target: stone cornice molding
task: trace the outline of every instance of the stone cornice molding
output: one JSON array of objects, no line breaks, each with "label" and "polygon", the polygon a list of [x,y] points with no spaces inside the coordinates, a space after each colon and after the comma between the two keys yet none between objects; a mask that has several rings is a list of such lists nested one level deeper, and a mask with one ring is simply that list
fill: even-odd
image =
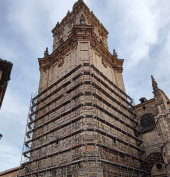
[{"label": "stone cornice molding", "polygon": [[123,69],[123,65],[124,59],[119,59],[110,53],[106,47],[102,44],[100,43],[102,42],[99,42],[95,34],[93,33],[91,41],[91,45],[96,51],[99,55],[100,56],[101,56],[107,60],[107,61],[112,67],[114,69],[121,73],[122,73]]},{"label": "stone cornice molding", "polygon": [[151,98],[153,99],[150,99],[142,103],[136,105],[135,107],[138,108],[148,104],[155,101],[155,98]]},{"label": "stone cornice molding", "polygon": [[40,70],[45,70],[55,63],[62,57],[73,48],[74,48],[78,45],[78,41],[90,41],[90,45],[95,49],[98,54],[104,58],[105,58],[106,62],[116,71],[121,73],[123,70],[123,64],[124,60],[122,59],[118,59],[117,56],[111,54],[108,50],[98,39],[94,33],[94,26],[92,25],[74,25],[72,30],[72,34],[70,34],[69,38],[58,47],[52,54],[42,58],[37,59],[39,60]]}]

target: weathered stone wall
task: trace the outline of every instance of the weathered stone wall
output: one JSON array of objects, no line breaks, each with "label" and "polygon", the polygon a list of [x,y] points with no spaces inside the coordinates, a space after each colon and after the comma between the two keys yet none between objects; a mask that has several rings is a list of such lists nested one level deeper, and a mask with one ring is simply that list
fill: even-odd
[{"label": "weathered stone wall", "polygon": [[[63,55],[60,59],[53,63],[48,69],[44,70],[40,70],[41,75],[40,76],[40,81],[39,88],[40,92],[48,87],[54,83],[70,71],[78,65],[79,65],[81,61],[79,60],[79,56],[80,50],[81,50],[79,46],[78,46],[67,52],[69,53],[63,54]],[[89,48],[88,51],[86,52],[89,52]]]},{"label": "weathered stone wall", "polygon": [[17,168],[10,169],[0,173],[0,176],[3,177],[17,177],[17,176],[19,173],[19,167],[15,167]]},{"label": "weathered stone wall", "polygon": [[[150,128],[152,129],[144,132],[143,133],[143,141],[146,152],[146,156],[147,156],[151,153],[156,152],[161,152],[161,139],[158,131],[156,125],[155,128]],[[156,106],[155,105],[155,100],[153,99],[149,100],[147,100],[147,101],[136,106],[136,110],[137,118],[139,121],[140,122],[143,115],[148,114],[149,114],[153,115],[153,119],[158,113],[158,110]],[[142,125],[141,127],[141,131],[143,129]]]},{"label": "weathered stone wall", "polygon": [[155,152],[161,152],[161,142],[160,135],[159,135],[157,130],[153,130],[150,132],[144,133],[143,136],[144,145],[146,153],[146,157],[147,156],[152,153]]},{"label": "weathered stone wall", "polygon": [[[151,168],[151,176],[163,176],[167,175],[169,177],[170,175],[170,155],[169,151],[170,145],[169,146],[170,135],[169,137],[170,131],[170,124],[169,117],[170,113],[169,109],[165,109],[165,108],[169,108],[169,100],[168,98],[163,91],[159,89],[155,80],[152,75],[152,84],[154,92],[154,98],[149,100],[144,99],[146,98],[141,98],[141,104],[137,105],[136,107],[136,111],[138,119],[140,122],[140,126],[143,133],[142,138],[143,136],[143,143],[145,148],[146,154],[145,154],[147,159],[149,163],[148,164]],[[163,168],[158,169],[158,167],[162,167]],[[153,123],[152,118],[154,121],[154,126]]]},{"label": "weathered stone wall", "polygon": [[[37,121],[32,125],[34,130],[31,138],[30,139],[31,152],[31,156],[29,160],[35,161],[28,163],[28,170],[35,171],[56,165],[58,165],[70,162],[70,159],[74,160],[84,158],[85,154],[87,153],[93,157],[99,154],[101,158],[114,163],[119,163],[123,165],[133,166],[135,169],[140,167],[141,156],[139,156],[140,147],[136,145],[140,140],[136,137],[135,139],[134,130],[135,120],[133,119],[134,115],[133,111],[128,108],[128,101],[123,98],[127,96],[108,79],[107,79],[88,64],[87,66],[83,66],[74,73],[62,80],[56,85],[55,84],[51,87],[38,98],[38,103],[35,101],[37,105],[37,109],[35,113]],[[28,139],[27,144],[29,141],[29,136],[31,136],[31,132],[27,132],[26,135]],[[110,150],[106,152],[103,147],[107,146]],[[83,162],[83,168],[90,163]],[[99,166],[94,168],[102,170]],[[129,170],[128,174],[133,171]],[[122,155],[118,155],[120,151]],[[94,142],[98,143],[95,146]],[[111,148],[114,148],[115,153]],[[57,171],[58,176],[60,171]],[[83,83],[80,86],[79,83]],[[95,127],[95,133],[93,130]],[[73,136],[70,134],[76,134]],[[114,173],[114,168],[112,170]]]},{"label": "weathered stone wall", "polygon": [[159,114],[155,117],[156,119],[156,124],[160,133],[161,137],[162,146],[162,150],[163,158],[165,163],[167,174],[168,177],[170,177],[170,150],[169,152],[170,146],[170,109],[165,109],[159,112]]}]

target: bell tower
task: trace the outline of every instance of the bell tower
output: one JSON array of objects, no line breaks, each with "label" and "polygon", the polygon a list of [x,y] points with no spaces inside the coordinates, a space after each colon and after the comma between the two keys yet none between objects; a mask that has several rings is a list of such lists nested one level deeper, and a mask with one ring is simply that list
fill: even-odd
[{"label": "bell tower", "polygon": [[82,0],[80,0],[75,3],[71,12],[69,11],[60,23],[58,22],[52,31],[54,39],[53,42],[53,51],[50,55],[47,48],[44,53],[44,57],[38,59],[41,73],[38,93],[32,96],[21,162],[20,177],[29,176],[46,176],[69,177],[96,177],[119,176],[147,176],[146,162],[143,156],[144,153],[142,137],[134,111],[133,100],[126,94],[122,75],[123,67],[123,59],[119,59],[115,49],[112,55],[108,50],[107,38],[108,32],[105,28]]},{"label": "bell tower", "polygon": [[[53,81],[52,80],[56,75],[60,75],[64,70],[68,70],[72,66],[76,66],[83,63],[88,61],[100,70],[107,77],[111,80],[120,88],[125,92],[124,84],[122,74],[123,69],[123,65],[124,59],[117,59],[117,53],[113,49],[113,56],[108,50],[108,45],[107,40],[108,36],[108,32],[102,24],[96,17],[93,13],[82,0],[80,0],[74,4],[72,12],[68,11],[67,15],[63,19],[60,24],[58,21],[52,32],[54,40],[53,41],[53,53],[49,56],[44,54],[44,58],[39,58],[40,69],[42,74],[41,75],[41,80],[44,80],[44,78],[49,78],[45,81],[49,83],[40,83],[40,89],[42,90]],[[41,69],[47,67],[48,67],[50,73],[47,73],[46,69]]]}]

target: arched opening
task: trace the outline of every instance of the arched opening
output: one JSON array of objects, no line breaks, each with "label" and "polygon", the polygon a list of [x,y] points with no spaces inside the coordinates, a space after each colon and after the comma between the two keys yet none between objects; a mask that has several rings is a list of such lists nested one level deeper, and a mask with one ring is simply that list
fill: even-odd
[{"label": "arched opening", "polygon": [[147,113],[143,115],[142,116],[140,122],[142,132],[147,132],[153,130],[155,127],[155,122],[154,115],[151,113]]}]

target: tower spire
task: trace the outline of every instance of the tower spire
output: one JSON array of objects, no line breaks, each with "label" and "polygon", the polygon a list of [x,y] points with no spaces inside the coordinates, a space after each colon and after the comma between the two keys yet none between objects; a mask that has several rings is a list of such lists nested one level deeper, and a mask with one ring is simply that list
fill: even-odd
[{"label": "tower spire", "polygon": [[152,75],[151,74],[152,83],[153,91],[156,91],[158,89],[158,85],[156,81]]}]

